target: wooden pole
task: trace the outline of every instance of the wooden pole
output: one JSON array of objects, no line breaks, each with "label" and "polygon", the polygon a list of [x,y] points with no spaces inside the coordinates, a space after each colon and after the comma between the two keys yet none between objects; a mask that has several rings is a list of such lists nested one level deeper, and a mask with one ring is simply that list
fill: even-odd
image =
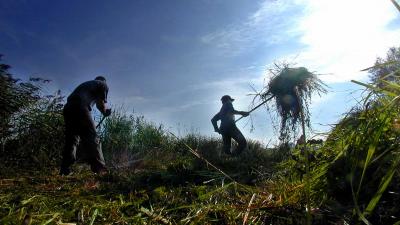
[{"label": "wooden pole", "polygon": [[296,86],[296,96],[299,106],[301,121],[303,136],[302,134],[303,144],[303,148],[305,159],[306,166],[305,164],[306,176],[305,184],[306,190],[305,189],[306,199],[306,217],[307,225],[311,225],[312,223],[311,211],[310,202],[310,181],[309,160],[309,153],[307,148],[306,129],[304,112],[303,108],[300,104],[301,99],[299,97],[298,90]]},{"label": "wooden pole", "polygon": [[98,129],[106,117],[107,116],[103,116],[101,120],[99,122],[96,127],[96,129]]},{"label": "wooden pole", "polygon": [[[265,100],[261,103],[255,107],[251,110],[248,112],[250,113],[254,111],[258,108],[262,106],[264,104],[270,100],[274,97],[276,96],[274,95]],[[236,122],[237,122],[243,118],[245,116],[242,116],[235,121]]]}]

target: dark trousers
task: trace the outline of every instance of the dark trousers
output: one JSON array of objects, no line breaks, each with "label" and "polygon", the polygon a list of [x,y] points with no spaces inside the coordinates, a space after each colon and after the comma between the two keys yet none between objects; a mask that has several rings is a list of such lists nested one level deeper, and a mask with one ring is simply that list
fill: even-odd
[{"label": "dark trousers", "polygon": [[67,103],[63,111],[64,118],[65,124],[65,144],[62,156],[61,170],[69,170],[69,168],[76,160],[76,153],[78,145],[80,144],[80,150],[84,151],[83,154],[87,163],[89,163],[93,172],[99,172],[105,168],[105,163],[102,152],[98,137],[96,131],[95,124],[93,120],[90,112],[87,108],[77,105],[73,105]]},{"label": "dark trousers", "polygon": [[[247,146],[247,142],[245,138],[238,128],[234,125],[230,125],[230,126],[221,127],[221,133],[223,140],[223,145],[224,143],[223,149],[226,154],[235,155],[239,155]],[[238,147],[236,149],[232,154],[231,149],[231,140],[233,139],[238,143]]]}]

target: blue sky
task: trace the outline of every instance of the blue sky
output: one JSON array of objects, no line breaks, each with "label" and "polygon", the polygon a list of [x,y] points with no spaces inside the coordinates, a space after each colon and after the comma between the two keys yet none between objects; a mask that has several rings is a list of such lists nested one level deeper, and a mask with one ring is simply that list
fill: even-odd
[{"label": "blue sky", "polygon": [[[124,105],[125,109],[145,116],[148,120],[163,124],[174,132],[183,133],[193,131],[206,135],[214,135],[210,119],[220,108],[220,96],[229,94],[236,99],[234,106],[240,110],[247,110],[252,100],[250,85],[261,90],[268,69],[274,61],[288,61],[325,75],[320,77],[330,86],[328,95],[314,98],[312,106],[314,132],[329,130],[328,124],[336,123],[348,109],[356,104],[360,88],[350,83],[350,79],[367,80],[367,75],[359,70],[371,66],[378,56],[384,56],[389,47],[398,46],[400,38],[400,15],[389,1],[370,0],[338,1],[312,0],[228,0],[164,1],[139,0],[135,1],[48,1],[1,0],[0,5],[0,51],[4,56],[4,61],[13,66],[12,72],[18,77],[39,76],[53,80],[52,89],[60,88],[66,96],[80,83],[102,74],[106,76],[110,87],[110,103],[114,105]],[[250,131],[250,120],[244,120],[238,123],[245,136],[265,142],[276,139],[277,133],[272,129],[277,122],[272,120],[265,109],[260,109],[252,115],[254,131]]]}]

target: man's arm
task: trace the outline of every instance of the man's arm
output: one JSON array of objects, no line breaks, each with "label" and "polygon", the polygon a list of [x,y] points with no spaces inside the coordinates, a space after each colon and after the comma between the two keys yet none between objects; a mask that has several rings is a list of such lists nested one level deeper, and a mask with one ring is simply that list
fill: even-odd
[{"label": "man's arm", "polygon": [[108,89],[107,85],[105,84],[106,83],[102,84],[100,91],[100,96],[96,102],[96,106],[101,113],[105,116],[109,116],[111,113],[111,109],[107,109],[106,105],[107,101]]},{"label": "man's arm", "polygon": [[96,106],[99,111],[103,114],[107,113],[106,112],[106,108],[105,101],[102,99],[98,99],[96,102]]},{"label": "man's arm", "polygon": [[220,131],[217,124],[217,121],[220,120],[220,113],[217,113],[211,120],[213,127],[214,127],[214,131],[220,133]]},{"label": "man's arm", "polygon": [[233,113],[236,114],[241,115],[245,117],[249,115],[251,113],[244,111],[240,111],[234,110]]},{"label": "man's arm", "polygon": [[107,109],[105,103],[105,101],[101,99],[100,99],[96,101],[96,106],[99,111],[105,116],[107,117],[111,115],[111,109]]},{"label": "man's arm", "polygon": [[221,113],[228,113],[237,114],[241,115],[245,117],[249,115],[249,113],[244,111],[239,111],[235,110],[232,104],[233,103],[228,103],[224,104],[224,105],[221,110]]}]

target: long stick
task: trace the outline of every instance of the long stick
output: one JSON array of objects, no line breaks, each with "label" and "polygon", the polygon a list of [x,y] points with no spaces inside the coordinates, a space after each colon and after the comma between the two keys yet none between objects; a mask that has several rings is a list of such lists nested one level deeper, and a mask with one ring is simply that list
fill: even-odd
[{"label": "long stick", "polygon": [[[250,113],[254,111],[261,106],[270,100],[274,97],[276,96],[274,95],[271,96],[271,97],[265,100],[261,103],[255,107],[251,110],[248,112]],[[245,116],[242,116],[235,121],[236,122],[237,122],[243,118]]]},{"label": "long stick", "polygon": [[107,116],[103,116],[102,118],[96,126],[96,129],[98,129],[106,117]]},{"label": "long stick", "polygon": [[399,11],[400,11],[400,7],[399,2],[398,4],[395,0],[391,0],[392,2]]},{"label": "long stick", "polygon": [[311,225],[312,223],[311,211],[310,200],[310,171],[309,165],[310,167],[309,160],[309,154],[307,146],[306,131],[305,119],[304,115],[304,111],[302,106],[300,106],[300,101],[297,87],[296,90],[296,95],[297,101],[300,107],[299,107],[301,119],[302,129],[303,135],[302,139],[303,143],[302,147],[304,152],[306,166],[305,164],[306,176],[305,186],[306,188],[306,217],[307,225]]}]

